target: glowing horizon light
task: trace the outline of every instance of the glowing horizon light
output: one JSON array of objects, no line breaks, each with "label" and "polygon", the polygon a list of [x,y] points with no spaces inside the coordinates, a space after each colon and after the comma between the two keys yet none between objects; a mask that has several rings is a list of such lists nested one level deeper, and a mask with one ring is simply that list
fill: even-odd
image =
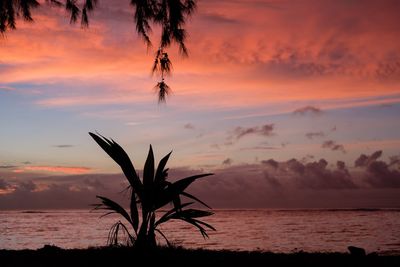
[{"label": "glowing horizon light", "polygon": [[89,173],[93,170],[91,168],[83,167],[75,167],[55,166],[27,166],[22,168],[13,170],[14,173],[23,173],[28,171],[41,172],[59,173],[66,174],[84,174]]}]

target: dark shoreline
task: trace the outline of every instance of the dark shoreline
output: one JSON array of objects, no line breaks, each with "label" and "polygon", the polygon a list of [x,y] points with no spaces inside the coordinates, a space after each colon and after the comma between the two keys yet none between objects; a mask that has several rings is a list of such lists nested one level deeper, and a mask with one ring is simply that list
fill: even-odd
[{"label": "dark shoreline", "polygon": [[364,256],[356,256],[345,253],[314,253],[298,252],[285,254],[283,253],[259,252],[218,251],[198,249],[196,250],[180,248],[168,248],[164,247],[151,250],[141,250],[121,247],[117,248],[106,247],[100,248],[78,249],[62,249],[57,247],[48,246],[37,250],[0,250],[0,266],[5,267],[34,266],[66,266],[70,267],[81,266],[123,266],[127,265],[152,266],[156,265],[165,266],[240,266],[248,267],[253,266],[364,266],[400,266],[400,255],[378,255],[374,253]]}]

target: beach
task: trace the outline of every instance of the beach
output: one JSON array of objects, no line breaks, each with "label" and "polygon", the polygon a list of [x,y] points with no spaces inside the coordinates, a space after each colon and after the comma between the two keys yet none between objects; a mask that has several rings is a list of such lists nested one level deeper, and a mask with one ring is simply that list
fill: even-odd
[{"label": "beach", "polygon": [[109,247],[82,249],[63,249],[53,246],[46,246],[37,250],[0,250],[0,261],[2,267],[35,266],[124,266],[146,265],[151,266],[159,265],[160,266],[309,266],[400,266],[400,255],[379,255],[375,253],[371,253],[365,256],[355,256],[348,253],[307,253],[303,252],[289,253],[275,253],[256,251],[251,252],[222,250],[217,251],[198,249],[170,248],[164,247],[148,250],[141,250],[124,247],[113,248]]}]

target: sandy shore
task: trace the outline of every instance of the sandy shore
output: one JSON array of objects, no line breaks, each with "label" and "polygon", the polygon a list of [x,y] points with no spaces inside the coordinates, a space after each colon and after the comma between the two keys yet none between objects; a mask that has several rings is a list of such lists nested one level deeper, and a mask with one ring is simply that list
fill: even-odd
[{"label": "sandy shore", "polygon": [[63,249],[48,246],[44,248],[36,250],[0,250],[0,266],[4,267],[19,266],[67,266],[71,267],[80,266],[156,266],[239,266],[322,266],[400,266],[400,256],[371,254],[366,256],[357,257],[346,253],[306,253],[302,252],[285,254],[262,252],[245,252],[223,251],[197,250],[191,250],[179,248],[160,248],[150,251],[141,251],[136,249],[124,248],[100,248],[78,249]]}]

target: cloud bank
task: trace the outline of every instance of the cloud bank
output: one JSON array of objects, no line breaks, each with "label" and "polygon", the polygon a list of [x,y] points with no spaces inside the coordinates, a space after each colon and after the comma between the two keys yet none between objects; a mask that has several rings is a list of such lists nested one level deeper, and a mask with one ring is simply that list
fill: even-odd
[{"label": "cloud bank", "polygon": [[[215,175],[194,183],[190,190],[215,208],[237,208],[241,207],[252,208],[346,208],[369,207],[398,207],[400,203],[400,160],[396,157],[392,157],[388,162],[379,160],[383,152],[378,151],[370,155],[361,155],[355,160],[354,167],[349,167],[342,161],[337,161],[333,167],[324,159],[314,160],[310,157],[302,160],[294,159],[283,161],[268,159],[252,164],[234,164],[230,158],[225,159],[222,165],[213,171]],[[122,201],[126,201],[126,197],[118,193],[127,187],[127,182],[121,174],[94,174],[55,176],[39,176],[33,174],[19,178],[12,177],[0,179],[0,209],[57,208],[84,208],[96,201],[95,196],[100,195],[112,196]],[[205,172],[199,169],[194,170],[186,167],[170,169],[170,181],[188,176]]]}]

